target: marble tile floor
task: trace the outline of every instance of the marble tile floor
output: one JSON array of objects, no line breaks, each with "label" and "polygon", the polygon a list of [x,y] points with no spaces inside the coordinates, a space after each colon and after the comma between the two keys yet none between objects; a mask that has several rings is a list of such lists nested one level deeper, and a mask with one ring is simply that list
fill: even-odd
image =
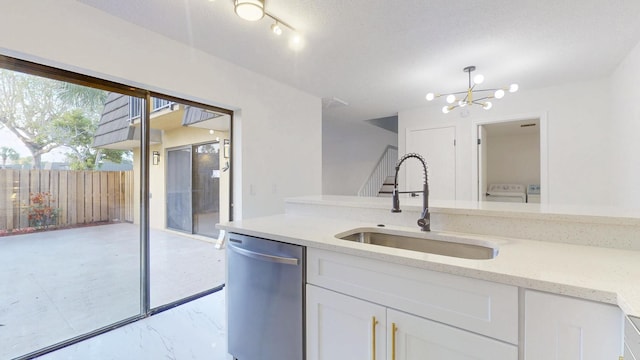
[{"label": "marble tile floor", "polygon": [[37,358],[39,360],[75,360],[79,359],[122,360],[154,360],[158,359],[181,360],[185,359],[227,360],[231,359],[226,350],[226,322],[224,310],[224,289],[215,293],[193,301],[145,319]]},{"label": "marble tile floor", "polygon": [[[11,359],[64,340],[111,324],[138,314],[140,310],[139,226],[122,223],[4,237],[0,237],[0,359]],[[167,231],[152,230],[150,235],[151,295],[152,308],[219,285],[224,282],[224,251],[215,249],[213,242]]]}]

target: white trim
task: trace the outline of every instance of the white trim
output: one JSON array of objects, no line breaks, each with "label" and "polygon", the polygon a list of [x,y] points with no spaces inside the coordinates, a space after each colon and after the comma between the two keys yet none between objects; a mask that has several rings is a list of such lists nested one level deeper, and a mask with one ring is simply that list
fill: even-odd
[{"label": "white trim", "polygon": [[478,200],[478,154],[477,141],[479,134],[479,126],[484,125],[532,119],[539,119],[540,123],[540,175],[541,203],[546,205],[549,201],[549,195],[550,191],[548,179],[548,113],[546,111],[539,113],[518,114],[494,119],[487,119],[473,120],[471,133],[472,137],[471,156],[471,198],[474,202]]}]

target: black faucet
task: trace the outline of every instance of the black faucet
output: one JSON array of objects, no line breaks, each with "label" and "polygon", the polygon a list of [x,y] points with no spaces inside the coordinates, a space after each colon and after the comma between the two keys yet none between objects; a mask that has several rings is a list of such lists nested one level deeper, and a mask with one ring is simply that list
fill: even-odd
[{"label": "black faucet", "polygon": [[[422,231],[430,231],[430,218],[428,202],[429,192],[428,186],[427,167],[425,159],[420,155],[416,153],[407,153],[397,163],[395,167],[394,187],[392,195],[393,199],[393,207],[391,211],[395,213],[401,212],[399,200],[399,194],[402,193],[413,193],[411,194],[422,192],[423,194],[423,208],[421,216],[418,220],[417,223],[420,227]],[[424,181],[422,191],[412,191],[398,192],[398,173],[401,165],[407,158],[415,158],[420,161],[423,167]]]}]

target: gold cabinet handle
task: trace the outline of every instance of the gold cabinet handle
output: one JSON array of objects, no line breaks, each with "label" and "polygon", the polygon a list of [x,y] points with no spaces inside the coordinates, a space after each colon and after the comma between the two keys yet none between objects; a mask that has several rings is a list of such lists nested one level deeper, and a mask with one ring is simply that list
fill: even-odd
[{"label": "gold cabinet handle", "polygon": [[398,328],[395,323],[392,323],[392,360],[396,360],[396,333],[398,329]]},{"label": "gold cabinet handle", "polygon": [[372,319],[372,360],[376,360],[376,326],[378,323],[375,316],[373,316]]}]

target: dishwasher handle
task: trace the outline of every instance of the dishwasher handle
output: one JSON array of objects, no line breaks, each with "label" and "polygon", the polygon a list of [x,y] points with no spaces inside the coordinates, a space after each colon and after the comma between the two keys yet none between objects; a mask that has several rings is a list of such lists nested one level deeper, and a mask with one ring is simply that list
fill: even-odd
[{"label": "dishwasher handle", "polygon": [[272,255],[256,252],[248,250],[234,246],[230,241],[228,244],[229,249],[237,253],[251,258],[260,260],[265,261],[290,265],[299,265],[299,259],[295,258]]}]

